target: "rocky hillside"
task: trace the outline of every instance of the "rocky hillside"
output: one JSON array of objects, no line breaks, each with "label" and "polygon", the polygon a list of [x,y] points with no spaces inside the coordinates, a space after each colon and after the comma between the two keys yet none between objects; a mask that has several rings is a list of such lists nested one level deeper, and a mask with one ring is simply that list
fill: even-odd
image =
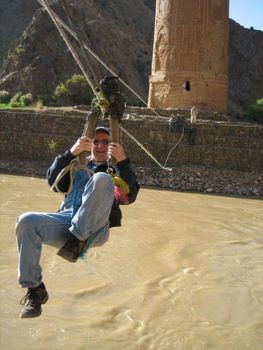
[{"label": "rocky hillside", "polygon": [[256,100],[263,97],[263,31],[260,31],[252,29],[247,29],[230,19],[230,38],[229,61],[229,110],[233,110],[237,113],[243,111],[248,106],[256,102]]},{"label": "rocky hillside", "polygon": [[[0,73],[0,90],[8,90],[13,94],[18,91],[25,93],[30,92],[35,96],[51,93],[60,81],[64,81],[79,70],[71,55],[46,12],[41,9],[36,0],[23,0],[23,6],[19,0],[1,0],[0,13],[0,32],[3,38],[0,44],[0,60],[5,55]],[[112,2],[104,0],[72,0],[70,16],[83,38],[98,55],[104,61],[133,88],[147,100],[148,80],[150,72],[154,24],[155,0],[116,0]],[[229,109],[239,113],[263,95],[263,32],[244,28],[230,19],[230,49],[229,72]],[[69,23],[60,0],[56,0],[53,7],[56,13]],[[90,57],[90,62],[98,77],[104,76],[107,72]],[[7,47],[11,48],[6,55]],[[24,29],[28,23],[28,27]]]},{"label": "rocky hillside", "polygon": [[[137,91],[147,99],[148,77],[150,73],[154,12],[154,1],[144,0],[128,1],[120,0],[112,2],[101,0],[89,0],[88,5],[86,0],[76,0],[71,2],[77,4],[70,15],[71,19],[81,32],[84,39],[97,54],[104,61]],[[58,33],[53,23],[45,11],[39,9],[35,14],[31,23],[10,51],[4,63],[0,73],[0,90],[5,89],[13,93],[18,90],[32,93],[36,96],[52,92],[59,82],[67,79],[74,73],[80,73],[76,64],[61,37]],[[69,23],[62,6],[58,1],[53,8],[57,14]],[[91,58],[89,57],[92,65],[99,77],[104,76],[106,71]]]},{"label": "rocky hillside", "polygon": [[5,56],[11,44],[16,40],[18,40],[22,33],[32,20],[33,15],[39,6],[36,0],[25,0],[21,1],[17,0],[1,0],[0,3],[0,65],[2,64],[4,56]]}]

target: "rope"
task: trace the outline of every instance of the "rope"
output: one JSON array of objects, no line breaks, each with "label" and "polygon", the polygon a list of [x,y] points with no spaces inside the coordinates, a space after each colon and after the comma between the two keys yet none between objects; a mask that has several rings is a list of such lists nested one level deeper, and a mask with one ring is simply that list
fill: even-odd
[{"label": "rope", "polygon": [[[84,75],[92,90],[97,99],[97,103],[101,111],[104,112],[104,110],[108,108],[109,103],[102,92],[102,91],[96,89],[92,81],[89,77],[76,52],[64,32],[61,26],[59,21],[57,20],[58,16],[52,11],[47,2],[47,0],[37,0],[46,10],[47,11],[62,37],[65,42],[78,65]],[[93,78],[96,82],[96,78],[88,60],[87,59],[84,54],[84,43],[78,39],[77,35],[75,34],[77,40],[79,44],[81,54],[83,59],[90,68],[93,73]],[[65,6],[64,7],[65,12],[67,12],[66,8],[68,7],[66,3],[67,2],[62,1]],[[69,18],[69,16],[67,13],[67,17]]]},{"label": "rope", "polygon": [[165,167],[172,152],[178,145],[181,141],[184,136],[184,130],[185,130],[183,126],[182,131],[182,133],[180,138],[177,143],[173,146],[169,152],[165,161],[164,166]]},{"label": "rope", "polygon": [[86,168],[85,166],[80,164],[78,160],[78,158],[73,158],[75,159],[71,160],[70,164],[62,169],[60,173],[58,174],[54,183],[51,187],[51,190],[54,190],[58,192],[61,192],[58,186],[58,184],[63,177],[69,172],[70,178],[70,182],[69,187],[67,192],[65,192],[66,195],[70,193],[72,191],[73,187],[74,177],[77,172],[78,171]]},{"label": "rope", "polygon": [[[149,157],[153,159],[156,164],[164,170],[168,171],[172,171],[172,168],[168,168],[164,166],[148,151],[136,138],[120,125],[119,128],[128,136],[146,153]],[[169,156],[171,152],[170,150],[169,154]],[[166,161],[167,163],[167,160]]]},{"label": "rope", "polygon": [[[78,26],[76,26],[74,22],[71,20],[70,13],[72,14],[72,12],[69,4],[68,1],[62,0],[62,6],[66,15],[69,24],[70,24],[74,31],[79,36],[77,37],[82,38],[83,33],[83,29],[82,31],[80,31]],[[96,76],[95,72],[92,67],[90,62],[85,54],[85,49],[83,44],[83,40],[79,40],[76,42],[78,42],[82,59],[84,60],[84,62],[88,67],[91,73],[96,86],[98,86],[98,80]]]},{"label": "rope", "polygon": [[[73,56],[91,87],[95,95],[100,102],[101,98],[94,87],[92,82],[89,78],[73,47],[69,41],[62,28],[65,28],[80,44],[80,48],[84,47],[93,57],[107,69],[112,75],[117,76],[117,74],[104,63],[86,44],[80,41],[76,34],[59,18],[49,6],[45,0],[37,0],[46,10],[50,16]],[[172,152],[182,139],[184,135],[184,129],[180,139],[176,144],[170,151],[168,155],[164,164],[164,166],[132,135],[122,127],[120,125],[120,129],[130,137],[140,148],[144,150],[149,157],[153,159],[156,164],[164,170],[171,171],[172,169],[166,167],[167,162]],[[124,81],[119,77],[120,82],[127,88],[136,96],[147,106],[146,101]],[[158,112],[151,108],[148,108],[160,118],[166,118],[161,116],[160,116]]]},{"label": "rope", "polygon": [[77,54],[67,37],[64,32],[61,26],[54,15],[46,0],[37,0],[46,10],[54,23],[60,34],[65,42],[71,53],[73,57],[77,63],[82,72],[90,86],[94,94],[98,99],[99,97],[96,90],[93,85],[93,84],[88,75]]},{"label": "rope", "polygon": [[[80,42],[87,51],[105,68],[114,76],[118,76],[116,72],[106,65],[106,63],[100,59],[98,55],[84,43],[80,41],[75,32],[71,30],[51,8],[49,8],[49,14],[51,13],[53,17],[52,19],[55,18],[60,25],[67,31],[79,42]],[[148,106],[148,103],[133,89],[122,79],[118,77],[119,81],[129,90],[142,102],[143,102],[145,106]],[[157,111],[150,107],[148,107],[154,114],[161,118],[166,118],[162,116],[157,112]],[[44,0],[38,0],[39,3],[43,6],[42,2],[46,1]]]}]

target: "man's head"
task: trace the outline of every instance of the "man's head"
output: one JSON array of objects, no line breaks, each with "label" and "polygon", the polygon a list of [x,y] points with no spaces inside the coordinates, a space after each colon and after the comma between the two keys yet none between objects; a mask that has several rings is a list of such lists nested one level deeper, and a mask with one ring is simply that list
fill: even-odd
[{"label": "man's head", "polygon": [[109,129],[103,126],[100,126],[95,129],[95,133],[92,144],[91,153],[92,157],[94,161],[102,162],[107,160],[108,152],[108,147],[110,140],[110,133]]}]

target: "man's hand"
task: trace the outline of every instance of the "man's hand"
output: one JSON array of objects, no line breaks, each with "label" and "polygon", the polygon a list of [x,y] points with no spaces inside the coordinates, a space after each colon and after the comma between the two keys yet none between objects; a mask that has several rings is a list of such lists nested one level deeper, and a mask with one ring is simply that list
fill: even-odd
[{"label": "man's hand", "polygon": [[72,155],[76,156],[82,152],[83,151],[87,151],[88,153],[91,149],[92,144],[92,140],[89,138],[85,136],[82,137],[81,136],[71,148],[70,151],[72,154]]},{"label": "man's hand", "polygon": [[118,143],[114,142],[109,143],[108,154],[116,159],[117,163],[123,161],[121,160],[125,160],[127,158],[124,151],[122,146]]}]

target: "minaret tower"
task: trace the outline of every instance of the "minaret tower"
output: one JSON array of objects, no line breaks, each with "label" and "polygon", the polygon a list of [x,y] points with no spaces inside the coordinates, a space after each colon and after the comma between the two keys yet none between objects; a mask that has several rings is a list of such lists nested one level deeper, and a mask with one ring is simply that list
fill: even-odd
[{"label": "minaret tower", "polygon": [[148,106],[154,108],[190,108],[194,105],[198,108],[222,112],[226,112],[228,96],[228,48],[229,26],[229,0],[156,0],[156,11],[152,69],[150,82]]}]

